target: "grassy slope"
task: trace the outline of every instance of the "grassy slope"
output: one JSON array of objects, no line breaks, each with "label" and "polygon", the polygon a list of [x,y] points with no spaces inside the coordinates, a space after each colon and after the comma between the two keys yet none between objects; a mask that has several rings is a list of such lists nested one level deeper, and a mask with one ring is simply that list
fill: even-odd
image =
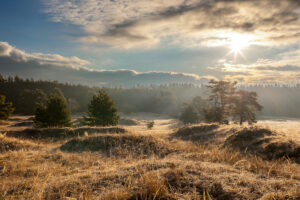
[{"label": "grassy slope", "polygon": [[[245,154],[226,148],[221,147],[219,138],[219,142],[207,144],[198,144],[172,136],[172,131],[162,127],[160,135],[160,126],[156,126],[153,131],[146,130],[141,127],[130,127],[131,133],[121,134],[101,134],[85,135],[78,137],[55,141],[16,139],[1,135],[1,141],[10,142],[19,148],[3,151],[0,155],[0,199],[65,199],[69,198],[82,199],[223,199],[270,199],[299,198],[300,184],[300,166],[287,159],[268,161],[250,154]],[[66,151],[59,150],[63,146],[70,144],[70,140],[77,145],[84,145],[80,152],[72,151],[73,147]],[[106,148],[95,148],[98,139],[105,138]],[[226,135],[226,130],[230,130],[235,127],[223,127],[218,127],[219,132]],[[86,146],[87,142],[92,142],[93,151]],[[126,145],[121,148],[114,148],[120,144]],[[153,150],[153,148],[159,148],[163,153]],[[137,140],[139,145],[133,145]]]}]

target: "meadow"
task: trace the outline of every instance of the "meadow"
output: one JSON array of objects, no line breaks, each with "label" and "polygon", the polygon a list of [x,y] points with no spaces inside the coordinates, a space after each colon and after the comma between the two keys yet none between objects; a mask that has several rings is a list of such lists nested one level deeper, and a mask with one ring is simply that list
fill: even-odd
[{"label": "meadow", "polygon": [[[132,116],[117,127],[105,127],[53,128],[38,129],[32,128],[31,118],[21,116],[13,116],[7,121],[3,121],[0,127],[0,199],[92,199],[115,200],[158,199],[246,199],[300,199],[300,136],[299,131],[300,121],[261,121],[257,124],[252,126],[246,125],[241,126],[234,124],[227,125],[209,124],[198,124],[190,126],[183,126],[177,120],[155,115],[139,115]],[[155,120],[153,129],[147,129],[146,125],[149,120]]]}]

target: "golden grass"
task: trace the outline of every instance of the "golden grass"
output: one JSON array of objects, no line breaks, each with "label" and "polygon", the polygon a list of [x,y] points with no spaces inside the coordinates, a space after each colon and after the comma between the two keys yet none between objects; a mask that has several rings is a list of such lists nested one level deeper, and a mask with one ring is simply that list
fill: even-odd
[{"label": "golden grass", "polygon": [[[215,144],[205,145],[174,138],[170,139],[167,133],[164,138],[157,134],[158,126],[153,137],[143,133],[105,134],[85,135],[62,141],[52,141],[42,143],[38,140],[25,140],[13,138],[2,135],[0,141],[11,142],[26,148],[16,148],[0,153],[0,199],[97,199],[104,200],[169,199],[258,199],[300,199],[300,166],[288,159],[280,159],[268,161],[254,155],[241,152]],[[76,151],[76,148],[71,151],[63,151],[59,148],[71,142],[80,143],[84,140],[84,151]],[[103,151],[102,144],[104,137],[108,148]],[[141,156],[138,151],[142,152],[148,149],[147,156]],[[169,151],[163,157],[157,151]],[[96,146],[95,151],[91,151],[87,146]],[[108,156],[107,152],[114,152]]]},{"label": "golden grass", "polygon": [[16,138],[7,137],[4,135],[0,134],[0,153],[3,153],[9,151],[22,150],[33,149],[37,149],[38,147],[38,145],[32,142],[28,141],[21,140]]}]

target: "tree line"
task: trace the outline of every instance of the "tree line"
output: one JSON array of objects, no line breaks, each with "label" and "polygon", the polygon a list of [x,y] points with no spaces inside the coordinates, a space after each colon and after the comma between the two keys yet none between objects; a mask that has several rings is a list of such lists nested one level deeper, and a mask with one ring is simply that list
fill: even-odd
[{"label": "tree line", "polygon": [[113,100],[119,111],[124,113],[145,112],[149,112],[174,116],[181,110],[182,102],[185,102],[192,98],[194,95],[199,94],[199,88],[189,84],[173,84],[156,86],[127,88],[119,87],[110,88],[88,87],[88,86],[59,83],[55,81],[38,81],[31,79],[23,79],[17,76],[13,77],[9,76],[5,78],[0,75],[0,94],[5,95],[8,101],[12,102],[15,108],[15,114],[30,115],[34,114],[36,107],[36,102],[44,101],[47,96],[56,92],[56,89],[60,89],[63,93],[71,113],[82,113],[87,110],[87,106],[94,94],[101,89],[105,91]]},{"label": "tree line", "polygon": [[[203,100],[202,98],[198,96],[194,98],[190,104],[187,104],[180,116],[180,120],[186,124],[189,123],[197,123],[203,120],[203,115],[206,122],[228,123],[230,118],[235,121],[238,117],[240,125],[247,120],[249,124],[255,123],[255,111],[259,111],[263,108],[257,101],[257,93],[243,90],[236,90],[236,82],[232,83],[227,81],[218,81],[212,80],[205,86],[209,89],[210,93],[208,101]],[[66,99],[60,89],[56,88],[55,93],[51,93],[47,98],[43,93],[35,103],[34,120],[36,126],[41,127],[51,127],[72,126],[70,110],[68,105]],[[117,125],[120,119],[116,108],[113,101],[107,93],[103,90],[100,90],[94,94],[91,100],[87,106],[87,112],[80,120],[82,125],[95,126],[102,126]],[[11,102],[5,102],[5,96],[0,96],[0,119],[7,119],[14,109]]]},{"label": "tree line", "polygon": [[[55,93],[57,88],[61,90],[65,98],[71,113],[83,113],[87,110],[87,106],[96,92],[102,89],[111,97],[119,111],[123,113],[140,112],[150,112],[160,114],[169,115],[177,118],[187,102],[191,102],[196,95],[203,100],[199,101],[197,106],[202,106],[207,103],[210,94],[209,89],[203,85],[199,86],[188,84],[175,84],[142,86],[138,86],[131,88],[116,87],[112,88],[101,87],[90,87],[78,84],[78,85],[63,83],[59,83],[55,81],[44,81],[29,79],[23,79],[17,76],[14,77],[10,76],[4,77],[0,75],[0,94],[6,96],[6,100],[12,103],[15,109],[13,114],[33,115],[36,108],[36,102],[43,102],[50,94]],[[296,85],[292,87],[277,85],[244,86],[236,85],[235,88],[258,93],[258,102],[265,108],[256,114],[260,116],[296,117],[300,118],[300,85]],[[203,119],[205,117],[203,109],[200,113]]]}]

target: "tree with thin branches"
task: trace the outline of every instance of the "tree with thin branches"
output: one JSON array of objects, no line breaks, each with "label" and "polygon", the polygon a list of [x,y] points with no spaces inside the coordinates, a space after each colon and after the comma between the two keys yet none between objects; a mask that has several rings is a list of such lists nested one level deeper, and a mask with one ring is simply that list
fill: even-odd
[{"label": "tree with thin branches", "polygon": [[233,116],[239,118],[239,124],[241,125],[244,123],[242,122],[248,121],[249,124],[255,123],[256,122],[255,117],[255,111],[259,111],[263,109],[263,107],[259,104],[257,100],[257,96],[256,92],[249,92],[244,90],[241,90],[237,91],[233,99],[233,108],[232,112]]},{"label": "tree with thin branches", "polygon": [[211,103],[211,106],[205,108],[205,115],[207,119],[207,121],[212,122],[218,122],[223,123],[227,121],[227,117],[229,116],[230,112],[231,103],[231,99],[235,92],[235,88],[236,82],[222,81],[211,80],[206,87],[210,90],[210,95],[208,99]]}]

